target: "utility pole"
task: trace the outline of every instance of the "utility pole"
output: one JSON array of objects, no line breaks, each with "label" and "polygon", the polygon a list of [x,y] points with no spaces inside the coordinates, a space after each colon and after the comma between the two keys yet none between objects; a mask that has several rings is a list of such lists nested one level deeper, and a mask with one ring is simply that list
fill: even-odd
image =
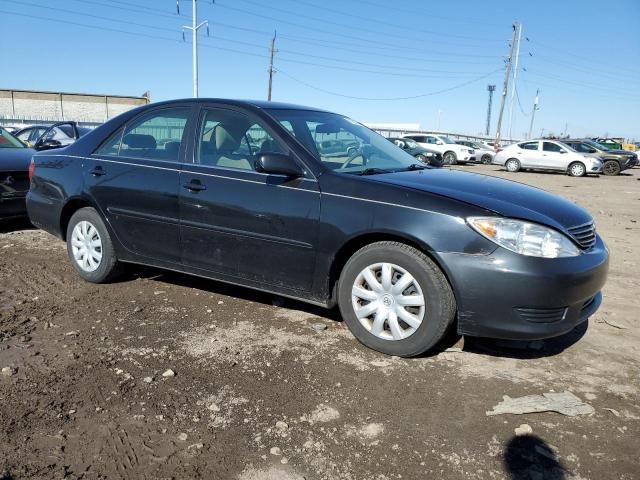
[{"label": "utility pole", "polygon": [[488,105],[487,114],[486,124],[485,135],[488,136],[489,134],[490,127],[491,113],[492,105],[493,93],[495,90],[496,86],[494,85],[489,85],[488,84],[487,89],[489,93]]},{"label": "utility pole", "polygon": [[274,70],[273,65],[274,54],[277,50],[275,49],[276,33],[274,30],[274,35],[272,38],[270,47],[269,52],[269,57],[268,80],[268,93],[267,100],[270,101],[272,100],[272,87]]},{"label": "utility pole", "polygon": [[495,147],[498,147],[500,143],[500,139],[501,129],[505,103],[507,94],[509,79],[511,68],[512,63],[514,46],[515,46],[517,27],[517,23],[512,24],[512,37],[510,49],[508,58],[506,64],[504,82],[503,86],[500,111],[498,119],[495,140]]},{"label": "utility pole", "polygon": [[441,116],[442,110],[440,109],[438,109],[437,124],[437,130],[439,133],[441,126]]},{"label": "utility pole", "polygon": [[531,120],[528,134],[527,139],[531,139],[535,115],[535,111],[539,109],[538,105],[539,101],[539,89],[537,89],[532,112],[531,116]]},{"label": "utility pole", "polygon": [[509,123],[508,134],[510,141],[512,138],[512,124],[513,116],[514,98],[516,89],[516,85],[518,73],[518,69],[520,53],[520,44],[521,42],[522,24],[517,22],[518,34],[515,59],[515,63],[513,71],[513,80],[510,103],[509,118]]},{"label": "utility pole", "polygon": [[[207,34],[209,34],[209,27],[207,19],[199,24],[197,22],[197,0],[192,0],[192,22],[191,26],[182,26],[183,30],[190,30],[192,33],[192,52],[193,74],[193,97],[198,98],[198,61],[197,38],[197,34],[199,29],[206,26],[207,30]],[[179,6],[179,0],[176,1],[178,15],[180,13]],[[184,37],[184,31],[183,33],[183,39]]]}]

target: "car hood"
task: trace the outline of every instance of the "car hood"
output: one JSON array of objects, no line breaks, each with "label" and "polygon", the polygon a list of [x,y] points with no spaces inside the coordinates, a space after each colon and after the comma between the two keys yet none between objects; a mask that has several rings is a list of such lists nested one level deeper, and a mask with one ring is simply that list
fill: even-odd
[{"label": "car hood", "polygon": [[375,181],[426,192],[450,198],[480,207],[506,217],[517,218],[548,225],[561,230],[591,222],[592,218],[586,210],[563,198],[540,189],[515,182],[485,175],[446,169],[426,169],[417,171],[397,172],[366,177]]},{"label": "car hood", "polygon": [[628,156],[630,157],[635,155],[636,152],[633,152],[625,150],[620,150],[616,149],[618,150],[613,150],[603,151],[602,154],[605,155],[610,154]]},{"label": "car hood", "polygon": [[27,148],[0,148],[0,171],[15,171],[28,170],[31,158],[35,152],[33,149]]}]

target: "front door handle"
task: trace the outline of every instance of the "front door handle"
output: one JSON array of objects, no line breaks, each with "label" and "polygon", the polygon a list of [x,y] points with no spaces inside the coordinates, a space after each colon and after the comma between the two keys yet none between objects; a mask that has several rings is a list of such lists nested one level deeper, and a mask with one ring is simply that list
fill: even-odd
[{"label": "front door handle", "polygon": [[90,173],[92,176],[97,177],[102,176],[106,174],[106,171],[100,166],[96,166]]},{"label": "front door handle", "polygon": [[195,179],[190,182],[184,185],[183,187],[188,190],[192,192],[194,192],[206,190],[206,186],[199,181]]}]

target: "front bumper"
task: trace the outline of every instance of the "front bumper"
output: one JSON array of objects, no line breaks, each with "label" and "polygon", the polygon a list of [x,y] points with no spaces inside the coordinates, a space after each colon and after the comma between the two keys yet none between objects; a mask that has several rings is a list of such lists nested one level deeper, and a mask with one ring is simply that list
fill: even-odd
[{"label": "front bumper", "polygon": [[608,251],[599,236],[593,248],[577,257],[550,259],[523,256],[499,247],[491,255],[471,255],[456,253],[443,253],[439,255],[454,289],[458,308],[458,333],[465,335],[517,340],[543,339],[558,336],[568,332],[584,321],[598,309],[602,300],[601,290],[606,280],[609,261]]}]

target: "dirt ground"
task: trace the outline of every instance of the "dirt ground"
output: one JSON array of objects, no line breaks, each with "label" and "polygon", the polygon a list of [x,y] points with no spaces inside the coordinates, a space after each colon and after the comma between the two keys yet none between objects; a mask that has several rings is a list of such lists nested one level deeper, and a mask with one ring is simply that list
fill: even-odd
[{"label": "dirt ground", "polygon": [[[558,193],[589,209],[611,251],[612,264],[602,306],[587,326],[562,338],[520,346],[451,336],[442,346],[445,351],[416,359],[390,358],[362,347],[349,333],[337,313],[223,284],[136,266],[118,283],[97,286],[81,281],[67,261],[64,244],[48,234],[15,223],[0,229],[0,369],[0,479],[49,478],[193,478],[253,480],[388,479],[640,479],[640,327],[636,317],[640,306],[640,168],[618,177],[571,178],[560,174],[523,173],[509,174],[494,166],[455,167],[513,179]],[[570,417],[556,413],[486,416],[504,397],[570,391],[594,408],[594,414]],[[530,425],[533,434],[519,437],[513,431],[522,424]]]}]

